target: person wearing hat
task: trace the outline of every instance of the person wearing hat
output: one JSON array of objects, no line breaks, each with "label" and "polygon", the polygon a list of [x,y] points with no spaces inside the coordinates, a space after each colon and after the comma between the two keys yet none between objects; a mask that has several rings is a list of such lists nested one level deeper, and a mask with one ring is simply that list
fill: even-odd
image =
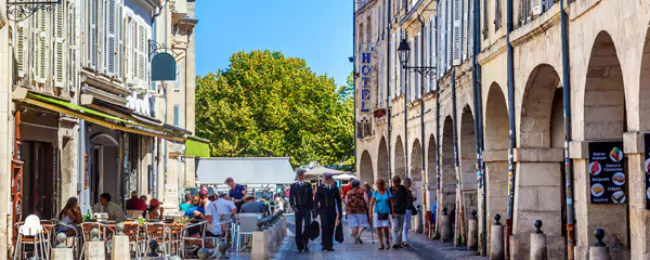
[{"label": "person wearing hat", "polygon": [[296,176],[297,182],[290,185],[290,205],[295,213],[295,219],[296,223],[295,230],[295,240],[298,251],[300,253],[304,250],[305,252],[309,252],[308,244],[309,236],[306,232],[307,226],[311,223],[313,207],[313,190],[311,184],[304,181],[304,177],[305,169],[296,169]]},{"label": "person wearing hat", "polygon": [[150,208],[148,214],[149,219],[160,220],[162,220],[163,214],[163,209],[159,206],[161,206],[160,202],[156,198],[152,198],[150,202]]},{"label": "person wearing hat", "polygon": [[230,177],[225,180],[225,184],[229,186],[229,188],[230,186],[229,197],[233,198],[238,211],[241,211],[241,206],[243,205],[244,201],[243,199],[246,194],[246,187],[242,185],[235,183],[232,177]]},{"label": "person wearing hat", "polygon": [[342,211],[342,206],[340,193],[338,188],[334,183],[332,176],[334,175],[327,173],[324,178],[324,184],[318,187],[315,196],[314,205],[318,207],[321,218],[322,239],[323,251],[334,251],[333,246],[333,238],[335,229],[341,219]]},{"label": "person wearing hat", "polygon": [[207,208],[210,201],[208,197],[209,197],[209,193],[207,189],[204,190],[202,189],[199,194],[201,201],[201,205],[203,208]]},{"label": "person wearing hat", "polygon": [[265,217],[266,213],[266,212],[262,203],[255,201],[255,197],[252,195],[246,195],[244,198],[244,203],[243,203],[239,212],[242,213],[262,213]]}]

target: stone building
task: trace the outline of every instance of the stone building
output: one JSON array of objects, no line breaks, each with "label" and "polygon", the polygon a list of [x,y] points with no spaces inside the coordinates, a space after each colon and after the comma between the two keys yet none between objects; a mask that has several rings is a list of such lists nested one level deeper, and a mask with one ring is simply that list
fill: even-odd
[{"label": "stone building", "polygon": [[[511,259],[527,259],[534,219],[542,219],[548,243],[550,259],[587,259],[588,247],[595,243],[594,230],[600,226],[606,233],[605,240],[614,259],[650,259],[649,188],[646,140],[648,107],[642,99],[650,94],[649,39],[650,4],[646,1],[632,1],[624,4],[611,0],[562,1],[468,0],[376,0],[359,2],[355,9],[357,168],[363,182],[396,175],[412,177],[423,209],[430,210],[432,201],[438,201],[438,215],[444,206],[455,216],[454,242],[466,242],[468,213],[475,209],[479,212],[479,233],[497,212],[506,219],[508,234],[506,248]],[[426,69],[403,69],[397,49],[403,38],[411,48],[406,67],[436,67],[433,78]],[[609,147],[613,156],[597,158],[603,147]],[[618,148],[625,156],[618,159]]]},{"label": "stone building", "polygon": [[[131,191],[163,200],[166,207],[177,208],[183,186],[194,186],[193,179],[178,181],[169,177],[170,168],[177,169],[176,158],[205,156],[205,140],[193,136],[194,54],[193,42],[186,39],[183,51],[174,51],[176,34],[192,35],[194,1],[120,0],[64,0],[53,4],[1,0],[0,5],[0,98],[0,117],[7,120],[0,124],[0,146],[5,148],[0,154],[0,192],[6,199],[0,202],[0,211],[8,214],[0,220],[0,259],[6,259],[12,250],[6,248],[15,232],[7,227],[24,220],[27,215],[36,214],[42,219],[55,219],[69,197],[77,197],[84,213],[96,203],[101,193],[109,193],[116,203],[123,205]],[[166,112],[170,102],[183,99],[182,123],[176,123],[178,116]],[[193,167],[184,166],[186,175],[194,176]],[[174,69],[177,63],[179,69],[174,73],[164,73],[164,69]],[[175,76],[163,79],[156,78],[156,73]],[[180,31],[178,16],[184,25]],[[182,11],[192,9],[189,15]]]}]

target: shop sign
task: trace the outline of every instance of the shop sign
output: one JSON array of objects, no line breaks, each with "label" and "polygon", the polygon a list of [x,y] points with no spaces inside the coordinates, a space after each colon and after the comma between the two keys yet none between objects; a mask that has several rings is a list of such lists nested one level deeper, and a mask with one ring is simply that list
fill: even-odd
[{"label": "shop sign", "polygon": [[372,64],[371,66],[372,56],[372,52],[361,52],[361,64],[360,71],[361,77],[360,100],[360,109],[362,113],[366,113],[370,112],[371,92],[371,72]]},{"label": "shop sign", "polygon": [[138,114],[146,116],[151,116],[151,105],[150,100],[152,97],[148,94],[142,94],[134,92],[129,96],[127,98],[127,106],[131,109]]},{"label": "shop sign", "polygon": [[623,142],[593,142],[589,144],[589,164],[588,169],[590,184],[591,203],[598,204],[620,204],[626,202],[625,186],[626,178],[624,163]]}]

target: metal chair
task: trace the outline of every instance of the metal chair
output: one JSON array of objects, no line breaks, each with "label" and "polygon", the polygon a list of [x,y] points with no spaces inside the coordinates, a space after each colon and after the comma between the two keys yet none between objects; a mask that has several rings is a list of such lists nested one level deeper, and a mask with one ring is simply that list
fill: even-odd
[{"label": "metal chair", "polygon": [[235,251],[242,251],[242,236],[252,237],[253,233],[257,230],[257,225],[258,219],[262,217],[262,214],[250,213],[244,213],[238,214],[239,224],[237,225],[236,238],[236,242]]},{"label": "metal chair", "polygon": [[[198,223],[186,225],[182,228],[181,235],[181,257],[186,260],[186,250],[188,245],[192,245],[193,247],[197,247],[201,248],[205,247],[205,235],[207,222],[203,221]],[[192,231],[198,231],[199,237],[194,237],[189,233]]]},{"label": "metal chair", "polygon": [[140,231],[141,225],[136,222],[131,222],[129,223],[123,223],[124,227],[123,232],[129,239],[129,247],[131,251],[135,253],[135,259],[141,259],[144,252],[143,252],[146,242],[145,238],[141,234],[141,229]]},{"label": "metal chair", "polygon": [[[166,259],[169,255],[169,247],[173,242],[171,238],[171,226],[161,222],[155,222],[153,223],[146,223],[144,225],[147,238],[147,241],[155,240],[157,242],[158,246],[163,248],[163,255]],[[149,248],[146,249],[149,250]]]},{"label": "metal chair", "polygon": [[222,231],[227,234],[222,234],[222,236],[227,237],[228,241],[227,242],[231,243],[231,248],[235,248],[235,242],[234,242],[236,237],[237,225],[238,225],[236,217],[231,214],[220,214],[220,221],[222,224]]},{"label": "metal chair", "polygon": [[[55,231],[56,234],[61,233],[66,233],[68,239],[72,239],[72,242],[71,247],[73,250],[73,258],[75,258],[79,256],[80,252],[80,243],[82,239],[82,235],[80,230],[76,227],[67,223],[63,222],[58,222],[55,227],[56,233]],[[71,230],[74,233],[71,235],[69,235]],[[65,247],[69,247],[67,243]]]},{"label": "metal chair", "polygon": [[32,245],[34,250],[34,259],[49,259],[48,244],[49,243],[46,238],[44,229],[39,218],[35,215],[30,215],[26,218],[24,223],[16,223],[18,231],[18,236],[13,258],[14,260],[26,258],[25,245]]}]

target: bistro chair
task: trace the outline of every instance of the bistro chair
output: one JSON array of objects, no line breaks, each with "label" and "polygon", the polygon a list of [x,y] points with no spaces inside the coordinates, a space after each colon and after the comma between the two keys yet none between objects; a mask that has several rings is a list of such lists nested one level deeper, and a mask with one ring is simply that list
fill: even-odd
[{"label": "bistro chair", "polygon": [[73,250],[74,258],[75,258],[80,255],[79,254],[80,248],[80,243],[82,239],[80,230],[76,227],[67,223],[63,222],[59,222],[56,224],[55,231],[56,229],[56,234],[61,233],[66,233],[67,236],[69,232],[70,231],[74,232],[74,234],[70,236],[68,236],[66,243],[66,247],[74,249]]},{"label": "bistro chair", "polygon": [[[167,258],[169,255],[169,248],[173,242],[171,238],[171,226],[161,222],[154,222],[152,223],[146,223],[144,224],[146,235],[146,241],[154,240],[158,243],[159,247],[163,248],[164,257]],[[149,250],[148,243],[147,244],[147,250]]]},{"label": "bistro chair", "polygon": [[[197,223],[185,225],[182,229],[181,234],[181,256],[183,259],[187,259],[186,254],[187,249],[199,249],[205,247],[205,235],[207,224],[208,223],[204,221],[202,221]],[[192,236],[197,234],[199,236]]]},{"label": "bistro chair", "polygon": [[251,237],[258,227],[257,226],[258,219],[262,217],[262,214],[252,213],[243,213],[238,215],[239,223],[237,227],[236,235],[236,242],[235,251],[242,251],[242,236],[246,236],[246,238]]},{"label": "bistro chair", "polygon": [[145,237],[141,235],[141,225],[136,222],[123,222],[124,227],[123,232],[129,239],[129,247],[131,251],[135,254],[135,259],[141,259],[144,253],[144,249],[146,242]]},{"label": "bistro chair", "polygon": [[79,260],[83,259],[86,249],[86,243],[90,241],[92,241],[92,237],[91,230],[96,228],[99,232],[99,239],[104,241],[105,237],[101,223],[97,222],[83,222],[80,224],[81,228],[82,240],[82,244],[81,251],[79,255]]},{"label": "bistro chair", "polygon": [[237,224],[237,220],[236,217],[229,213],[227,214],[220,214],[220,221],[222,224],[222,232],[223,232],[222,236],[226,237],[231,245],[232,248],[234,248],[235,244],[234,242],[236,237]]},{"label": "bistro chair", "polygon": [[132,219],[136,220],[143,216],[144,212],[143,210],[127,210],[126,212],[126,216]]},{"label": "bistro chair", "polygon": [[49,259],[48,244],[44,229],[39,218],[35,215],[30,215],[26,218],[24,223],[16,223],[18,231],[18,235],[13,260],[22,259],[26,259],[25,245],[31,245],[33,248],[34,259]]}]

